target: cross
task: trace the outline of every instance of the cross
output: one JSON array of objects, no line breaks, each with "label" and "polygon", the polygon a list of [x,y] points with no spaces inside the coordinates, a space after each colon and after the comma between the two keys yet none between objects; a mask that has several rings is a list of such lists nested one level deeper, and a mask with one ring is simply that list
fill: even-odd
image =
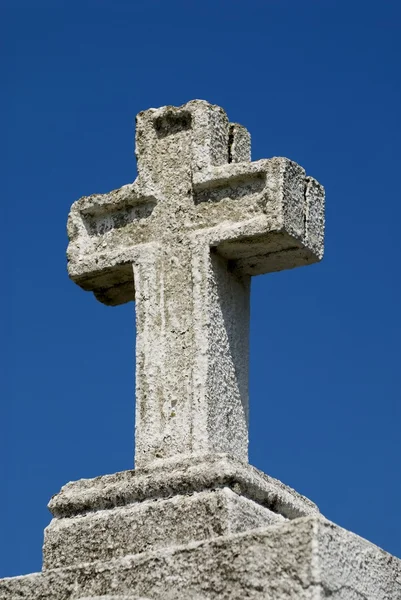
[{"label": "cross", "polygon": [[250,281],[252,276],[311,264],[323,258],[324,190],[316,180],[306,176],[303,168],[286,158],[273,158],[250,162],[250,135],[243,126],[230,123],[223,108],[196,99],[180,107],[167,106],[138,113],[136,121],[136,151],[138,175],[135,182],[107,194],[83,197],[72,205],[68,222],[68,267],[70,277],[83,289],[94,292],[97,299],[108,305],[118,305],[132,300],[136,301],[136,466],[140,467],[168,458],[219,453],[227,453],[243,461],[248,461],[248,356]]}]

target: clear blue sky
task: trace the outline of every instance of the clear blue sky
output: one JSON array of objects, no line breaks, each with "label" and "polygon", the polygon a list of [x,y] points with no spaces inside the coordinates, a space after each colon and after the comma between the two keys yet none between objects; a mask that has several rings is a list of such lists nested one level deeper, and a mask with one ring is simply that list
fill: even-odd
[{"label": "clear blue sky", "polygon": [[134,117],[140,110],[202,98],[225,107],[231,120],[247,125],[253,137],[253,159],[284,155],[298,162],[325,185],[327,197],[326,258],[318,265],[257,278],[252,282],[250,462],[316,501],[326,517],[401,556],[400,405],[400,207],[401,5],[399,1],[305,0],[206,0],[189,2],[181,0],[4,0],[0,2],[3,88],[1,117],[4,121],[1,163],[6,175],[2,190],[2,329],[1,361],[4,377],[1,425],[0,576],[15,575],[40,570],[43,529],[49,523],[48,500],[65,482],[133,467],[134,389],[134,305],[108,309],[68,280],[66,269],[66,220],[71,203],[82,195],[107,191],[134,180],[137,172],[133,153]]}]

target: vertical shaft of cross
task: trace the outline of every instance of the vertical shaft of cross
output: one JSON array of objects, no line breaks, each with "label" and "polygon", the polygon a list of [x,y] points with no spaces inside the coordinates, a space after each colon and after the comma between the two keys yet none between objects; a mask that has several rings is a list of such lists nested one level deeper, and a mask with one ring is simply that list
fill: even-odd
[{"label": "vertical shaft of cross", "polygon": [[158,459],[181,455],[227,452],[247,461],[249,281],[228,272],[226,260],[210,253],[209,247],[180,249],[180,256],[174,255],[178,248],[152,243],[142,248],[134,264],[136,287],[137,347],[136,386],[136,466]]},{"label": "vertical shaft of cross", "polygon": [[[194,208],[193,187],[193,172],[214,164],[223,164],[228,161],[228,122],[224,110],[199,102],[195,109],[171,112],[160,117],[148,110],[137,118],[137,148],[139,177],[149,189],[156,188],[160,195],[156,211],[158,220],[164,223],[159,239],[139,247],[133,265],[136,294],[137,343],[136,392],[136,447],[135,462],[137,466],[176,455],[228,452],[247,461],[247,431],[248,409],[247,367],[249,280],[230,273],[225,260],[212,255],[208,243],[201,237],[194,237],[188,228]],[[194,129],[203,137],[194,136]]]}]

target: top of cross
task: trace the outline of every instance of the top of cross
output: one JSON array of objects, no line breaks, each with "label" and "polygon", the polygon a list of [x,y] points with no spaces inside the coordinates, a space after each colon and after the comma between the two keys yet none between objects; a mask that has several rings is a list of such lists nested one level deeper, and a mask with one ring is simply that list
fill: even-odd
[{"label": "top of cross", "polygon": [[[240,125],[229,122],[225,111],[218,106],[199,100],[194,100],[181,107],[168,106],[157,109],[152,109],[139,113],[136,122],[136,154],[138,162],[138,175],[147,185],[158,189],[161,182],[169,180],[169,166],[173,171],[171,175],[171,184],[175,187],[178,183],[176,170],[178,162],[183,163],[195,179],[201,173],[208,173],[213,167],[250,160],[250,136],[246,129]],[[162,164],[165,171],[158,171]],[[166,162],[166,154],[170,156]]]},{"label": "top of cross", "polygon": [[296,163],[284,158],[274,158],[250,162],[250,135],[243,126],[230,124],[223,108],[196,99],[182,106],[147,110],[137,115],[136,144],[138,176],[134,183],[107,194],[82,198],[73,205],[69,219],[69,273],[74,281],[107,304],[119,304],[135,298],[137,322],[137,364],[136,461],[142,463],[179,454],[198,454],[224,451],[243,459],[247,457],[247,409],[249,276],[310,264],[321,259],[323,251],[324,189]]},{"label": "top of cross", "polygon": [[[127,264],[132,262],[120,252],[112,252],[112,239],[120,229],[130,229],[130,239],[123,242],[124,247],[140,244],[149,240],[149,233],[157,219],[152,213],[157,202],[166,202],[170,190],[177,202],[181,195],[191,200],[185,207],[187,214],[186,223],[193,217],[200,222],[200,227],[214,226],[217,221],[237,222],[254,213],[267,213],[268,205],[283,201],[281,214],[275,228],[285,233],[286,228],[293,232],[298,257],[293,266],[311,263],[321,259],[323,252],[323,189],[312,177],[306,177],[303,169],[288,159],[273,158],[250,163],[250,135],[244,126],[229,122],[225,110],[202,100],[193,100],[180,107],[167,106],[138,113],[136,121],[136,151],[138,176],[135,182],[104,195],[95,194],[75,202],[69,215],[68,230],[70,241],[68,252],[70,277],[84,289],[94,291],[98,298],[108,304],[117,304],[134,299],[131,271]],[[243,202],[243,207],[233,205],[226,211],[216,209],[216,203],[228,198],[250,196],[256,187],[265,201],[259,202],[260,210],[255,210],[255,203]],[[275,265],[272,256],[263,267],[260,248],[256,248],[254,265],[251,275],[286,268],[280,254],[280,265]],[[198,215],[191,209],[198,204]],[[237,194],[232,194],[234,185],[238,188]],[[248,215],[237,213],[248,209]],[[130,281],[127,286],[123,285],[127,277]]]}]

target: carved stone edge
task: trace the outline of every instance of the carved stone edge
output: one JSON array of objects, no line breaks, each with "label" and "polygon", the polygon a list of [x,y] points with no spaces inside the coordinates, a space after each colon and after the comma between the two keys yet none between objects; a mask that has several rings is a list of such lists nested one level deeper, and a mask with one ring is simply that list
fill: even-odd
[{"label": "carved stone edge", "polygon": [[70,517],[92,511],[103,510],[151,499],[155,500],[180,495],[187,495],[197,492],[225,487],[289,519],[319,514],[319,510],[315,504],[289,487],[246,463],[241,462],[225,454],[184,457],[179,460],[165,460],[142,469],[125,471],[110,475],[101,476],[94,479],[84,479],[66,484],[50,501],[48,507],[55,518]]},{"label": "carved stone edge", "polygon": [[311,516],[247,532],[140,554],[121,557],[104,562],[86,563],[63,569],[52,569],[45,572],[0,580],[0,596],[2,600],[64,600],[68,597],[92,600],[138,600],[143,596],[167,600],[217,598],[320,598],[383,600],[399,600],[401,589],[401,561],[364,539],[318,516]]}]

